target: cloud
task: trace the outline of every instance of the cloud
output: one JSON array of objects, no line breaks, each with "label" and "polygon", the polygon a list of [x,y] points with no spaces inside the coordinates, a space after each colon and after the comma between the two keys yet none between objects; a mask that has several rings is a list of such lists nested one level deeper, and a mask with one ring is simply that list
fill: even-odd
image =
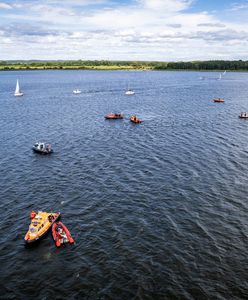
[{"label": "cloud", "polygon": [[201,23],[196,25],[199,27],[210,27],[221,28],[226,27],[226,25],[221,23]]},{"label": "cloud", "polygon": [[[0,33],[0,42],[1,48],[0,59],[16,59],[20,58],[35,59],[123,59],[172,60],[193,60],[207,58],[231,57],[231,53],[236,57],[240,54],[241,58],[245,57],[245,50],[248,46],[247,37],[248,29],[246,30],[245,23],[235,22],[231,19],[221,19],[222,14],[213,14],[213,12],[194,12],[190,9],[194,6],[195,0],[134,0],[127,2],[108,0],[91,1],[87,0],[45,0],[33,1],[20,0],[12,5],[16,10],[4,9],[5,13],[1,12]],[[17,43],[19,44],[18,51],[11,47]]]},{"label": "cloud", "polygon": [[0,10],[3,9],[12,9],[12,6],[6,3],[2,2],[0,2]]}]

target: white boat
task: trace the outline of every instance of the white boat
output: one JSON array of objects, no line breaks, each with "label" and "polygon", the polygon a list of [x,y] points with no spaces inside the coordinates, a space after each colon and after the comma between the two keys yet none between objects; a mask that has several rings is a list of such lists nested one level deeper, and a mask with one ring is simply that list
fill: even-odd
[{"label": "white boat", "polygon": [[216,80],[221,80],[222,78],[222,74],[219,74],[219,78]]},{"label": "white boat", "polygon": [[82,91],[78,89],[74,89],[76,90],[73,90],[73,94],[81,94],[82,92]]},{"label": "white boat", "polygon": [[134,95],[135,93],[133,90],[129,89],[125,92],[125,95]]},{"label": "white boat", "polygon": [[226,69],[223,73],[224,76],[226,73]]},{"label": "white boat", "polygon": [[23,96],[23,93],[20,91],[19,82],[17,78],[16,88],[15,91],[14,96]]}]

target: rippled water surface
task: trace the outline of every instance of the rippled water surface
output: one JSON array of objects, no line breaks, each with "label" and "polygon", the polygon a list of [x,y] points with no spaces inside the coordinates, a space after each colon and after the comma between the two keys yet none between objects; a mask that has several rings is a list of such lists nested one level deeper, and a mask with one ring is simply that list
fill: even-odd
[{"label": "rippled water surface", "polygon": [[[0,293],[0,299],[221,299],[248,299],[248,177],[248,121],[237,118],[241,111],[248,111],[248,73],[227,73],[222,80],[217,80],[219,73],[175,72],[77,71],[27,71],[23,72],[0,72],[0,79]],[[56,249],[50,233],[32,248],[25,248],[23,239],[29,224],[30,210],[61,211],[62,221],[67,225],[76,241],[75,245]],[[54,153],[50,156],[41,156],[33,153],[31,147],[35,141],[45,141],[53,143]],[[117,111],[125,113],[125,120],[105,121],[104,114]],[[22,98],[12,97],[17,77],[25,94]],[[131,114],[137,114],[144,122],[139,125],[131,124],[128,119]],[[137,93],[130,97],[123,95],[128,84]],[[224,97],[226,101],[223,105],[211,102],[212,97]],[[72,95],[74,88],[82,89],[82,95]]]}]

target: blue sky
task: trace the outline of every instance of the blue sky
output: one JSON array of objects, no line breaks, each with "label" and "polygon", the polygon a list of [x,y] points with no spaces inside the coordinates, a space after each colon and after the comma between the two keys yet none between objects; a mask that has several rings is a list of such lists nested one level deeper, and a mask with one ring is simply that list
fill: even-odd
[{"label": "blue sky", "polygon": [[131,60],[151,60],[170,61],[216,59],[242,59],[247,60],[248,38],[248,0],[235,1],[230,0],[117,0],[0,0],[0,60],[17,59],[108,59]]}]

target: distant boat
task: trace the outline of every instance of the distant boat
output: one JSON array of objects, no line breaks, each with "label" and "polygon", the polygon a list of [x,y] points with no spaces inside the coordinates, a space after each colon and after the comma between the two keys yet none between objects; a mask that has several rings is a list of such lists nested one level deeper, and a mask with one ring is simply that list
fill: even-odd
[{"label": "distant boat", "polygon": [[226,101],[222,98],[215,98],[214,97],[213,102],[218,103],[223,103]]},{"label": "distant boat", "polygon": [[216,80],[221,80],[222,78],[222,74],[219,74],[219,78]]},{"label": "distant boat", "polygon": [[224,76],[226,73],[226,69],[223,73]]},{"label": "distant boat", "polygon": [[239,118],[244,119],[248,119],[248,112],[241,112],[239,116]]},{"label": "distant boat", "polygon": [[125,95],[134,95],[135,93],[133,90],[129,89],[125,92]]},{"label": "distant boat", "polygon": [[20,90],[19,82],[17,78],[16,88],[15,91],[14,96],[23,96],[23,94]]},{"label": "distant boat", "polygon": [[82,91],[78,89],[74,89],[76,90],[73,90],[73,94],[81,94],[82,92]]},{"label": "distant boat", "polygon": [[136,93],[131,89],[130,88],[128,83],[127,89],[125,93],[125,95],[130,95],[128,96],[133,95]]}]

